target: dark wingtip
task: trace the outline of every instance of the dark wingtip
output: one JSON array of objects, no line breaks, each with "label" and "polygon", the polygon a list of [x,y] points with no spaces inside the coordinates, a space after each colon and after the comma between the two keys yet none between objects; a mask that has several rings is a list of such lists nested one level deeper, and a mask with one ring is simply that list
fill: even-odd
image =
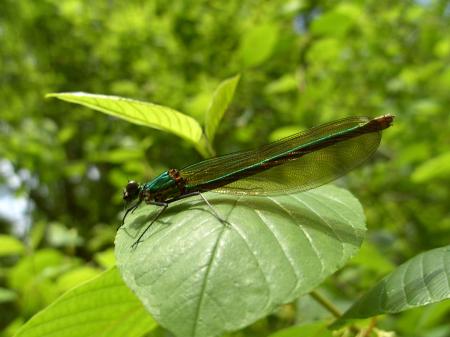
[{"label": "dark wingtip", "polygon": [[380,131],[385,129],[391,126],[393,122],[395,116],[388,114],[378,117],[377,117],[371,120],[365,125],[363,127],[364,130],[369,132]]}]

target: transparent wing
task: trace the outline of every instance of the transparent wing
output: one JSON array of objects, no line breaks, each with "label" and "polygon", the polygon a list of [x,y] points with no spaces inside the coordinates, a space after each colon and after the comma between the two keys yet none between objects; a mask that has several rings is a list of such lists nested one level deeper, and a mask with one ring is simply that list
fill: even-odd
[{"label": "transparent wing", "polygon": [[226,185],[214,189],[215,192],[234,194],[264,195],[286,193],[296,191],[302,191],[314,188],[330,182],[347,173],[363,163],[375,153],[379,145],[381,138],[381,132],[375,132],[366,134],[341,142],[332,145],[320,150],[305,155],[295,160],[289,161],[282,164],[248,177],[243,178]]},{"label": "transparent wing", "polygon": [[[362,134],[352,138],[334,143],[322,149],[295,158],[288,155],[279,160],[276,166],[264,170],[262,163],[271,158],[275,158],[281,154],[317,143],[331,134],[337,134],[356,127],[364,125],[371,120],[367,117],[351,117],[322,125],[277,141],[257,149],[234,153],[206,160],[186,167],[180,170],[181,176],[186,179],[188,188],[212,189],[217,192],[237,194],[273,194],[305,190],[319,186],[335,179],[351,170],[362,163],[376,151],[381,138],[381,131],[376,131]],[[256,170],[260,172],[249,176],[245,173]]]}]

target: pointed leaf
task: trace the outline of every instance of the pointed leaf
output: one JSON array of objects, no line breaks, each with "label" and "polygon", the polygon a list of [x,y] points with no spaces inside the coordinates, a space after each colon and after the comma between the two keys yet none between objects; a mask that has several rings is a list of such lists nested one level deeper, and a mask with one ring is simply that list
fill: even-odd
[{"label": "pointed leaf", "polygon": [[135,336],[141,336],[156,327],[155,323],[132,292],[123,282],[115,267],[96,278],[89,281],[78,287],[74,288],[63,295],[49,306],[34,316],[17,332],[16,337],[54,336],[65,337],[106,336],[110,337]]},{"label": "pointed leaf", "polygon": [[132,123],[145,126],[172,133],[195,144],[201,141],[202,135],[202,130],[198,122],[193,118],[168,107],[158,105],[151,103],[140,101],[114,96],[98,95],[80,92],[72,93],[57,93],[49,94],[45,97],[55,97],[59,99],[73,103],[80,104],[101,112],[120,118]]},{"label": "pointed leaf", "polygon": [[205,131],[208,139],[211,144],[213,140],[218,126],[234,95],[235,90],[240,78],[240,74],[233,77],[225,80],[219,85],[214,94],[207,112],[205,116]]},{"label": "pointed leaf", "polygon": [[289,302],[313,289],[332,273],[344,265],[349,258],[359,249],[365,231],[364,216],[360,204],[349,192],[332,186],[326,186],[302,193],[272,197],[246,197],[240,198],[208,192],[204,195],[227,223],[220,222],[201,198],[195,197],[170,205],[168,209],[149,230],[135,249],[130,248],[137,238],[154,216],[157,210],[155,206],[143,205],[127,217],[125,225],[118,233],[116,239],[116,257],[120,271],[125,281],[141,300],[155,319],[179,337],[211,337],[241,328],[270,313],[281,304]]},{"label": "pointed leaf", "polygon": [[407,261],[383,279],[373,288],[344,313],[342,317],[331,326],[337,328],[343,325],[346,320],[356,318],[365,318],[386,313],[396,313],[409,309],[441,301],[450,298],[450,245],[425,252]]}]

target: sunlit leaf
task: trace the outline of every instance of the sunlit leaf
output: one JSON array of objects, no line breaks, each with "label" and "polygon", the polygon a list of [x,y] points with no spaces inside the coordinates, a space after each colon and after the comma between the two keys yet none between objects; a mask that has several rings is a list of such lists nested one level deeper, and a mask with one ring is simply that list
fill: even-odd
[{"label": "sunlit leaf", "polygon": [[209,142],[213,141],[217,128],[220,122],[234,95],[234,93],[240,78],[240,74],[231,78],[224,80],[218,87],[214,93],[209,107],[206,113],[205,118],[205,132],[208,138]]},{"label": "sunlit leaf", "polygon": [[145,158],[144,150],[140,148],[119,148],[121,149],[116,149],[106,152],[95,153],[90,156],[89,160],[97,162],[123,163],[130,161],[142,159],[144,156]]},{"label": "sunlit leaf", "polygon": [[268,23],[253,27],[244,34],[241,42],[240,51],[240,56],[245,66],[249,67],[261,64],[269,58],[278,39],[278,28],[275,24]]},{"label": "sunlit leaf", "polygon": [[273,81],[267,85],[264,89],[265,93],[270,94],[276,94],[285,93],[291,91],[297,90],[299,86],[299,81],[294,74],[287,74]]},{"label": "sunlit leaf", "polygon": [[25,248],[22,242],[10,235],[0,234],[0,256],[13,255],[20,254],[24,252]]},{"label": "sunlit leaf", "polygon": [[274,197],[252,197],[238,198],[206,192],[205,197],[211,202],[215,210],[226,219],[227,224],[220,222],[200,198],[193,198],[170,206],[164,215],[150,229],[136,248],[130,248],[155,214],[155,206],[143,205],[127,217],[125,226],[118,232],[116,239],[116,254],[118,266],[125,281],[141,300],[156,320],[179,337],[211,337],[241,328],[270,313],[281,304],[289,302],[313,289],[332,273],[344,265],[349,258],[359,249],[365,231],[364,216],[360,204],[349,192],[332,186],[325,186],[308,192]]},{"label": "sunlit leaf", "polygon": [[72,93],[57,93],[49,94],[45,97],[53,97],[73,103],[80,104],[138,125],[142,125],[174,134],[197,145],[202,139],[202,130],[198,122],[191,117],[183,114],[171,108],[151,103],[114,96],[98,95],[80,92]]},{"label": "sunlit leaf", "polygon": [[113,267],[115,264],[115,257],[114,252],[112,248],[111,248],[104,251],[99,252],[95,254],[95,261],[100,265],[104,267]]},{"label": "sunlit leaf", "polygon": [[319,16],[314,20],[311,27],[311,31],[316,34],[320,34],[330,36],[343,36],[351,27],[353,23],[351,18],[345,14],[335,11],[331,11]]},{"label": "sunlit leaf", "polygon": [[318,41],[311,46],[307,53],[307,59],[311,62],[318,61],[322,63],[333,62],[340,57],[343,46],[340,40],[331,37],[329,38],[323,38]]},{"label": "sunlit leaf", "polygon": [[10,271],[8,275],[8,282],[11,288],[19,290],[23,290],[28,283],[33,283],[34,278],[41,281],[45,278],[56,276],[63,270],[66,270],[75,264],[73,261],[64,258],[64,255],[57,250],[48,248],[39,250],[32,255],[28,255],[20,260]]},{"label": "sunlit leaf", "polygon": [[346,320],[356,318],[365,318],[387,313],[396,313],[409,309],[441,301],[450,298],[450,245],[445,247],[434,249],[421,254],[409,260],[380,281],[377,285],[368,292],[349,309],[344,314],[341,318],[333,324],[333,327],[338,327],[345,323]]},{"label": "sunlit leaf", "polygon": [[99,336],[118,337],[126,336],[131,337],[138,337],[155,328],[156,324],[145,310],[139,301],[123,282],[116,268],[113,268],[94,279],[67,292],[46,308],[31,318],[17,333],[16,337],[48,336],[71,337]]},{"label": "sunlit leaf", "polygon": [[304,130],[305,129],[298,125],[289,125],[291,126],[286,126],[278,128],[272,131],[268,139],[272,142],[292,135],[300,132]]},{"label": "sunlit leaf", "polygon": [[0,287],[0,303],[11,302],[15,300],[16,300],[17,296],[16,292],[13,291],[9,289]]},{"label": "sunlit leaf", "polygon": [[88,265],[84,265],[86,266],[81,266],[73,269],[63,274],[58,278],[57,283],[59,290],[66,291],[84,282],[92,279],[100,274],[101,274],[102,270],[93,267]]},{"label": "sunlit leaf", "polygon": [[450,175],[450,152],[448,152],[428,160],[418,167],[415,170],[412,175],[412,179],[414,182],[421,183],[427,182],[431,180],[438,179],[449,179]]}]

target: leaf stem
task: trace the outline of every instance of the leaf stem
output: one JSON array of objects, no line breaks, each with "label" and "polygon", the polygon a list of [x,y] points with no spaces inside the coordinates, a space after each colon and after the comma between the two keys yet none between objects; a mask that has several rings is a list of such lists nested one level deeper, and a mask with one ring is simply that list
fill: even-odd
[{"label": "leaf stem", "polygon": [[341,318],[342,314],[337,307],[333,304],[326,298],[315,290],[314,290],[310,292],[310,296],[314,299],[320,304],[327,310],[337,318]]}]

